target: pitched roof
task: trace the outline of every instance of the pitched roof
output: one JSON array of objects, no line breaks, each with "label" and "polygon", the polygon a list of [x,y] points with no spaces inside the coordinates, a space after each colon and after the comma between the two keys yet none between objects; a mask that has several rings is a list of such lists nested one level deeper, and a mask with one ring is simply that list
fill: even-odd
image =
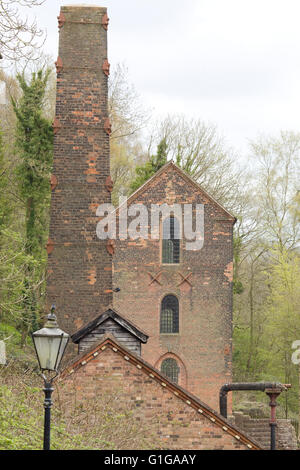
[{"label": "pitched roof", "polygon": [[137,328],[133,323],[122,316],[112,308],[110,308],[97,317],[92,321],[73,334],[71,337],[72,341],[77,344],[81,339],[91,332],[109,318],[113,319],[116,322],[121,326],[128,331],[134,336],[138,338],[142,343],[146,343],[149,337],[146,333]]},{"label": "pitched roof", "polygon": [[[209,200],[225,213],[226,217],[234,223],[236,222],[236,217],[234,216],[228,211],[217,201],[210,195],[189,175],[182,169],[176,165],[173,161],[169,161],[159,170],[141,186],[133,193],[131,194],[127,200],[127,205],[132,203],[136,199],[154,183],[162,174],[166,172],[171,168],[175,170],[182,178],[186,180],[186,182],[194,186],[197,190],[202,192],[207,199]],[[116,209],[117,213],[122,204]]]},{"label": "pitched roof", "polygon": [[56,379],[60,381],[69,376],[82,367],[97,357],[105,350],[109,348],[115,353],[122,357],[125,361],[132,364],[169,391],[175,395],[178,399],[183,401],[189,406],[223,430],[242,443],[250,449],[257,450],[261,450],[260,444],[258,443],[222,416],[217,413],[198,398],[180,386],[172,382],[158,370],[141,358],[133,353],[116,341],[115,337],[110,334],[106,334],[96,346],[95,345],[71,361],[60,374]]}]

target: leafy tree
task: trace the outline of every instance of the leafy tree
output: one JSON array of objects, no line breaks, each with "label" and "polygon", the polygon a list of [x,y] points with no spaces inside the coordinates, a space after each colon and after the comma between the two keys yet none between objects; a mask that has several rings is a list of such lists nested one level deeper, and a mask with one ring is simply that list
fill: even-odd
[{"label": "leafy tree", "polygon": [[131,193],[135,191],[158,171],[161,167],[167,163],[167,147],[166,140],[162,139],[157,148],[157,154],[151,156],[149,160],[142,166],[137,166],[135,170],[136,174],[136,178],[132,182],[130,186],[130,191]]},{"label": "leafy tree", "polygon": [[[18,336],[18,339],[23,346],[25,342],[25,337],[32,324],[32,315],[24,306],[25,301],[28,297],[28,293],[29,285],[32,292],[38,292],[43,282],[43,277],[41,274],[40,261],[36,260],[30,255],[26,253],[23,238],[21,234],[9,227],[2,229],[1,235],[0,266],[0,326],[9,325],[16,327],[23,334]],[[6,336],[0,338],[4,340]]]},{"label": "leafy tree", "polygon": [[298,367],[294,365],[291,359],[293,342],[300,339],[300,320],[299,316],[300,302],[300,259],[298,254],[282,248],[283,247],[279,245],[271,250],[271,264],[268,270],[267,277],[267,281],[269,292],[264,308],[266,312],[265,336],[261,354],[265,356],[267,373],[273,376],[279,377],[283,383],[292,383],[292,390],[287,394],[285,406],[287,415],[289,409],[297,412],[298,404]]},{"label": "leafy tree", "polygon": [[22,329],[23,333],[22,340],[24,341],[30,329],[30,323],[33,328],[37,326],[39,307],[39,301],[44,287],[39,283],[38,279],[43,279],[46,259],[46,254],[44,249],[47,237],[50,196],[50,187],[49,182],[52,164],[53,140],[53,132],[51,122],[43,116],[43,107],[46,88],[50,71],[40,71],[33,74],[29,85],[23,75],[17,76],[23,94],[19,101],[11,99],[17,120],[15,145],[20,163],[18,165],[15,173],[17,180],[20,197],[24,204],[25,216],[25,253],[37,261],[39,266],[32,267],[31,263],[27,266],[24,284],[23,307],[24,311]]},{"label": "leafy tree", "polygon": [[289,132],[281,132],[279,136],[261,137],[251,144],[253,166],[255,170],[249,176],[241,214],[236,225],[235,267],[237,279],[242,283],[244,291],[234,297],[234,380],[261,380],[280,381],[284,383],[292,383],[293,388],[279,399],[284,410],[284,415],[296,416],[298,405],[298,370],[291,360],[292,351],[291,346],[294,341],[299,339],[299,268],[299,195],[298,191],[299,170],[300,134]]},{"label": "leafy tree", "polygon": [[236,294],[241,294],[244,290],[243,284],[238,275],[238,269],[240,261],[242,241],[242,237],[237,236],[233,238],[233,250],[234,266],[233,287],[233,293]]},{"label": "leafy tree", "polygon": [[270,247],[273,243],[282,250],[295,248],[300,240],[299,218],[295,209],[295,204],[297,201],[297,192],[299,188],[300,168],[300,133],[288,132],[281,132],[278,137],[261,137],[256,141],[251,143],[252,158],[257,169],[256,183],[253,187],[253,205],[256,206],[257,216],[261,221],[261,227],[265,241]]},{"label": "leafy tree", "polygon": [[51,122],[43,117],[43,103],[47,82],[50,72],[39,71],[37,74],[33,73],[31,81],[28,85],[23,75],[17,76],[23,94],[19,102],[12,100],[15,113],[17,118],[16,139],[16,150],[18,154],[20,162],[16,170],[16,175],[19,185],[20,195],[25,204],[26,210],[25,222],[26,244],[28,253],[35,255],[39,254],[44,244],[46,235],[45,230],[45,225],[47,221],[50,194],[49,189],[49,180],[51,171],[53,155],[53,132]]}]

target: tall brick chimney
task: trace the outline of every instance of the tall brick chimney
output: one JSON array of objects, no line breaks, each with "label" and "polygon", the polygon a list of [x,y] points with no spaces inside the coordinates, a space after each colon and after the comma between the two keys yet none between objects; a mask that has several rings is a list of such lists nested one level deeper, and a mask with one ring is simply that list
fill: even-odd
[{"label": "tall brick chimney", "polygon": [[71,334],[103,312],[112,301],[112,281],[112,261],[106,241],[99,240],[96,235],[96,226],[99,219],[95,216],[98,205],[111,202],[109,140],[110,130],[107,105],[108,95],[107,29],[108,21],[106,8],[87,6],[62,6],[59,18],[59,55],[56,63],[57,80],[56,116],[53,124],[54,130],[54,163],[51,184],[52,193],[51,206],[50,234],[47,246],[48,258],[47,308],[55,302],[60,327]]}]

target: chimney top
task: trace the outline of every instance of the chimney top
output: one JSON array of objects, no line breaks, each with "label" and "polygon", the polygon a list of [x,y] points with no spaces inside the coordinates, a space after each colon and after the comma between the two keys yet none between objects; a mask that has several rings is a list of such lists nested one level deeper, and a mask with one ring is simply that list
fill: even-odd
[{"label": "chimney top", "polygon": [[81,8],[96,9],[100,9],[104,10],[108,9],[99,5],[82,4],[77,4],[75,5],[71,4],[69,5],[65,5],[61,6],[62,9],[66,9]]}]

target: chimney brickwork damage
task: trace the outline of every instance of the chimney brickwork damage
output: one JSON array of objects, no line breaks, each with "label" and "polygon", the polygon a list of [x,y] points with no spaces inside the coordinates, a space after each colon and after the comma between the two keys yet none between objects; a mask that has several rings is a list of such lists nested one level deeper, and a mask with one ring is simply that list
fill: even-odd
[{"label": "chimney brickwork damage", "polygon": [[96,215],[97,207],[102,203],[111,203],[111,189],[107,184],[110,175],[109,148],[108,90],[107,31],[108,21],[106,8],[77,6],[63,6],[58,18],[59,30],[59,56],[56,63],[57,75],[57,87],[56,116],[53,124],[54,130],[54,163],[51,184],[52,193],[51,204],[50,237],[47,246],[48,258],[47,307],[55,302],[60,326],[69,333],[74,332],[103,312],[112,301],[112,260],[106,242],[97,238],[96,227],[99,219]]}]

